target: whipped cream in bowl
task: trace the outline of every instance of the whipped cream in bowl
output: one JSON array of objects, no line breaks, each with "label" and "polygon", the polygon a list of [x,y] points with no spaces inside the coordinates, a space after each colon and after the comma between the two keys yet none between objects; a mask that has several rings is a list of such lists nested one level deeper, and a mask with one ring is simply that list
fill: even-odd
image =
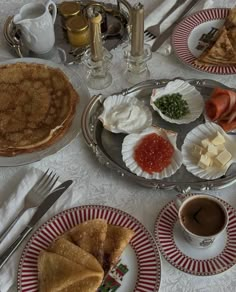
[{"label": "whipped cream in bowl", "polygon": [[127,134],[139,132],[148,127],[152,126],[152,114],[149,108],[136,98],[134,97],[129,97],[121,95],[113,95],[106,98],[103,105],[104,109],[102,113],[98,118],[103,124],[104,128],[114,133],[127,133]]}]

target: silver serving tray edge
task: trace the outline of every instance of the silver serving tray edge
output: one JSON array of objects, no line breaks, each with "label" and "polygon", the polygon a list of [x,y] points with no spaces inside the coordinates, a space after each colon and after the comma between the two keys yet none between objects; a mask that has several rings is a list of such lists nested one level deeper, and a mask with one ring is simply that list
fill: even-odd
[{"label": "silver serving tray edge", "polygon": [[[236,168],[230,173],[218,179],[212,180],[203,180],[193,176],[191,181],[185,180],[174,179],[175,175],[172,176],[172,182],[165,178],[164,180],[146,179],[138,176],[131,172],[121,163],[117,163],[104,149],[101,136],[102,136],[102,130],[101,122],[97,119],[102,110],[105,97],[101,94],[92,97],[89,103],[83,112],[81,121],[82,131],[85,140],[88,145],[96,156],[99,162],[104,165],[115,171],[120,175],[128,178],[143,186],[156,189],[175,190],[184,193],[191,191],[192,189],[201,191],[208,190],[215,190],[224,188],[230,186],[236,182]],[[151,89],[165,86],[167,83],[176,79],[184,79],[179,77],[172,79],[148,80],[135,85],[127,89],[124,89],[113,94],[121,94],[125,96],[132,94],[138,95],[146,90],[153,90]],[[229,89],[234,90],[216,81],[208,79],[185,79],[189,82],[198,89],[202,89],[209,93],[214,87],[218,86]],[[120,134],[111,134],[115,136]]]}]

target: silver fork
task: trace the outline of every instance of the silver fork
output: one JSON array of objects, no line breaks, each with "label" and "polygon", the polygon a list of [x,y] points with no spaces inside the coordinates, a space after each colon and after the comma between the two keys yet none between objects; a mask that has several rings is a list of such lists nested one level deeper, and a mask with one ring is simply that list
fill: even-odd
[{"label": "silver fork", "polygon": [[157,24],[156,24],[145,29],[144,34],[145,41],[151,40],[156,38],[159,37],[160,33],[160,27],[163,21],[169,16],[179,7],[187,1],[185,0],[177,0],[170,10],[167,11],[162,17]]},{"label": "silver fork", "polygon": [[15,224],[24,213],[25,211],[29,209],[38,207],[39,205],[42,201],[50,192],[56,183],[59,177],[54,173],[48,169],[42,176],[29,191],[26,196],[24,200],[24,205],[23,207],[14,219],[3,231],[0,236],[0,243],[1,243]]}]

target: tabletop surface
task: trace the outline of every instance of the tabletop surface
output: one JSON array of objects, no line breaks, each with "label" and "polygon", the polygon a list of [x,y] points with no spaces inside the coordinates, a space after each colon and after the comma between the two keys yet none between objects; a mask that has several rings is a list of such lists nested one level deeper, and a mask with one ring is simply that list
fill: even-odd
[{"label": "tabletop surface", "polygon": [[[77,194],[77,201],[69,202],[65,209],[75,206],[87,204],[93,204],[106,205],[120,209],[136,217],[153,234],[155,221],[159,212],[170,200],[174,199],[176,195],[176,191],[165,191],[145,188],[132,182],[112,171],[98,162],[95,156],[86,144],[81,133],[66,148],[51,156],[29,165],[44,171],[48,168],[55,170],[63,179],[74,179],[73,192]],[[172,266],[162,257],[162,274],[160,291],[170,292],[171,291],[187,292],[208,291],[235,291],[236,283],[236,266],[223,273],[213,276],[202,277],[190,275],[182,272]],[[174,78],[179,76],[185,78],[210,78],[221,82],[228,86],[232,87],[236,86],[235,76],[231,75],[227,76],[215,75],[194,71],[178,61],[174,54],[167,57],[154,53],[152,59],[149,63],[149,68],[151,72],[151,78],[159,79],[164,78]],[[18,167],[12,167],[0,168],[0,205],[13,190],[13,186],[12,182],[19,182],[23,175],[30,166],[20,166]],[[129,86],[122,78],[122,73],[124,69],[124,62],[122,58],[122,50],[119,48],[113,51],[113,65],[111,71],[113,75],[113,84],[102,92],[105,96],[118,91]],[[0,25],[1,31],[7,15],[13,15],[22,5],[32,1],[28,0],[1,0],[0,11]],[[209,191],[210,194],[218,196],[236,208],[235,185],[225,189],[214,191]],[[0,37],[0,58],[13,58],[1,34]],[[154,0],[145,0],[146,15],[162,1]],[[80,66],[73,66],[73,70],[80,73]],[[95,94],[100,92],[90,90],[91,95]],[[130,0],[131,4],[136,1]]]}]

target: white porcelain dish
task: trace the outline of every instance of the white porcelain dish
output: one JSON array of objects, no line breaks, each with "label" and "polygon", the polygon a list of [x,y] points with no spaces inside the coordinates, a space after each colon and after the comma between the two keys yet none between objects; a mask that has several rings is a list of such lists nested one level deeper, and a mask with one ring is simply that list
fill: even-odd
[{"label": "white porcelain dish", "polygon": [[191,68],[205,73],[225,75],[236,74],[236,65],[234,64],[228,65],[230,64],[212,65],[197,65],[195,62],[196,60],[206,47],[208,45],[209,39],[211,39],[223,25],[230,12],[230,8],[212,8],[208,9],[204,9],[196,12],[188,16],[181,21],[175,28],[172,34],[171,41],[173,50],[177,58],[182,62]]},{"label": "white porcelain dish", "polygon": [[[196,127],[188,133],[186,137],[182,146],[183,162],[189,172],[196,176],[200,178],[209,180],[210,179],[216,179],[221,177],[226,174],[227,171],[232,164],[236,162],[236,136],[226,134],[222,128],[218,124],[207,122],[209,123],[201,124]],[[206,138],[210,138],[216,135],[217,131],[221,133],[225,137],[225,142],[224,147],[232,154],[232,158],[224,167],[220,168],[213,165],[205,169],[198,166],[197,160],[192,154],[192,149],[194,144],[201,145],[201,141]]]},{"label": "white porcelain dish", "polygon": [[[168,83],[165,87],[161,88],[153,89],[151,97],[150,103],[153,109],[158,112],[159,115],[165,120],[171,123],[180,124],[187,124],[195,120],[202,114],[204,107],[204,103],[203,98],[197,89],[193,86],[189,84],[189,82],[182,80],[178,79]],[[189,111],[186,115],[179,119],[173,119],[165,115],[155,106],[154,102],[158,99],[165,95],[176,94],[174,93],[178,93],[182,95],[182,99],[186,101],[188,105]]]},{"label": "white porcelain dish", "polygon": [[118,209],[100,205],[85,205],[63,211],[47,221],[39,228],[35,232],[29,240],[23,251],[19,265],[18,271],[17,292],[39,292],[39,282],[37,270],[38,268],[38,259],[39,255],[42,250],[47,250],[49,245],[59,236],[63,234],[76,225],[89,220],[101,218],[106,220],[111,224],[129,228],[133,230],[135,234],[130,243],[121,255],[121,265],[126,268],[122,277],[120,273],[109,273],[111,279],[116,279],[119,288],[119,292],[128,292],[143,291],[143,282],[147,285],[149,291],[153,291],[158,292],[161,281],[161,259],[154,239],[149,231],[136,219],[130,215]]},{"label": "white porcelain dish", "polygon": [[[147,179],[161,179],[169,177],[175,173],[181,167],[182,163],[182,156],[181,151],[177,148],[176,143],[177,137],[177,133],[160,128],[156,127],[149,127],[139,133],[135,134],[130,134],[125,137],[122,146],[122,156],[125,163],[126,167],[130,169],[130,171],[134,173],[138,176],[143,177]],[[161,136],[170,142],[173,146],[175,151],[171,161],[171,164],[164,169],[160,172],[155,172],[151,174],[142,170],[134,159],[133,155],[134,153],[134,149],[138,142],[147,135],[153,133]]]},{"label": "white porcelain dish", "polygon": [[113,95],[106,98],[103,104],[104,108],[103,112],[98,118],[103,124],[104,128],[114,133],[135,133],[139,132],[148,127],[152,126],[152,114],[150,110],[145,104],[134,97],[129,97],[122,95]]}]

